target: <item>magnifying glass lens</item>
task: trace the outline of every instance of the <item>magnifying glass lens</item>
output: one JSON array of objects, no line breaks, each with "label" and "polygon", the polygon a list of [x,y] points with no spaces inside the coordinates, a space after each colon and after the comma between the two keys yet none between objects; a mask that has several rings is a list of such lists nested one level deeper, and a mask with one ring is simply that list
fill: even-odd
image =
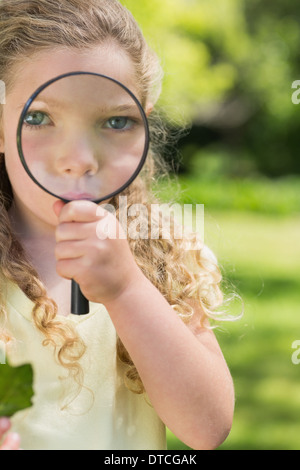
[{"label": "magnifying glass lens", "polygon": [[23,111],[19,131],[19,151],[24,167],[32,179],[45,190],[55,196],[66,201],[81,199],[96,201],[102,201],[121,191],[133,180],[140,170],[146,155],[148,140],[148,132],[145,115],[139,102],[125,86],[106,76],[84,73],[79,73],[60,77],[40,88],[28,102]]}]

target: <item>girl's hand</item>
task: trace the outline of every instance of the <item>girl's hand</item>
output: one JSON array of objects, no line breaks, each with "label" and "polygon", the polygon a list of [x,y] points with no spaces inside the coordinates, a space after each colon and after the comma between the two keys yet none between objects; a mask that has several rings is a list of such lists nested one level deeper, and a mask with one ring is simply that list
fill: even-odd
[{"label": "girl's hand", "polygon": [[[122,228],[115,216],[91,201],[75,201],[65,204],[61,201],[57,201],[54,205],[54,210],[58,218],[58,225],[56,231],[56,246],[55,253],[57,261],[57,271],[59,275],[67,279],[73,279],[79,284],[82,292],[88,300],[97,303],[104,303],[116,299],[133,282],[143,276],[134,259]],[[110,234],[110,238],[106,235]]]},{"label": "girl's hand", "polygon": [[0,418],[0,450],[20,450],[20,438],[18,434],[14,433],[10,433],[5,436],[5,435],[10,428],[11,426],[10,420],[7,418]]}]

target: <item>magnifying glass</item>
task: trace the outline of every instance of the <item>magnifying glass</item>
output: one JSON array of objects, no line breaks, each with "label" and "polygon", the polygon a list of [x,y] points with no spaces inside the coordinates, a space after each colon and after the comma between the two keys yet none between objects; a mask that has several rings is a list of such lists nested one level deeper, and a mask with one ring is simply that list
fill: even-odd
[{"label": "magnifying glass", "polygon": [[[149,130],[147,118],[140,102],[126,86],[112,78],[99,74],[87,72],[73,72],[56,77],[39,87],[30,97],[22,110],[17,131],[17,143],[19,155],[24,168],[32,180],[42,189],[53,196],[67,203],[74,200],[87,200],[99,203],[110,199],[125,190],[134,180],[143,168],[149,148]],[[72,281],[71,313],[81,315],[89,313],[89,305],[76,282]]]}]

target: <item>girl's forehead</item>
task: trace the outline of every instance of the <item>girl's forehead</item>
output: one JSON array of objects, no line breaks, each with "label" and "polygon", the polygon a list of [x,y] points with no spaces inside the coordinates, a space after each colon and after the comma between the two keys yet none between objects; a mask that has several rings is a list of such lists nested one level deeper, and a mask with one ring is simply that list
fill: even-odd
[{"label": "girl's forehead", "polygon": [[113,45],[106,44],[85,50],[77,50],[65,48],[61,49],[56,49],[38,52],[20,61],[14,75],[15,78],[12,92],[22,93],[26,100],[38,87],[57,76],[72,72],[85,71],[105,75],[120,82],[138,96],[139,90],[133,63],[129,56],[121,49]]}]

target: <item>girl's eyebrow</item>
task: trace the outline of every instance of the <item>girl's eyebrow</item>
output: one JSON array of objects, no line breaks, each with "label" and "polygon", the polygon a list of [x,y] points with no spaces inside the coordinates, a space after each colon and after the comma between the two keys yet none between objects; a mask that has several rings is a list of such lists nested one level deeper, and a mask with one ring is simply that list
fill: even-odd
[{"label": "girl's eyebrow", "polygon": [[134,103],[130,104],[126,105],[128,104],[113,106],[110,108],[104,108],[106,111],[107,109],[112,110],[118,112],[127,112],[127,111],[131,112],[136,111],[140,112],[137,106],[138,105],[133,104]]},{"label": "girl's eyebrow", "polygon": [[[99,107],[98,107],[96,102],[93,107],[97,112],[105,113],[110,112],[108,113],[128,112],[141,114],[139,108],[135,103],[131,103],[118,105],[106,106],[101,103]],[[46,100],[33,101],[28,109],[29,112],[32,106],[48,106],[52,108],[61,109],[65,109],[68,107],[67,103],[62,102],[54,99],[44,99]],[[26,103],[22,103],[17,109],[23,109]]]},{"label": "girl's eyebrow", "polygon": [[[33,105],[38,106],[47,106],[51,105],[51,107],[62,108],[62,103],[54,100],[43,100],[37,101],[39,100],[34,100],[29,107],[28,110],[29,112]],[[27,102],[23,102],[25,103],[22,103],[18,106],[17,107],[18,110],[24,108]]]},{"label": "girl's eyebrow", "polygon": [[[59,109],[64,108],[66,107],[64,103],[60,101],[53,99],[39,99],[32,101],[32,102],[28,110],[33,106],[48,106],[50,107]],[[24,107],[26,103],[24,103],[23,107]]]}]

